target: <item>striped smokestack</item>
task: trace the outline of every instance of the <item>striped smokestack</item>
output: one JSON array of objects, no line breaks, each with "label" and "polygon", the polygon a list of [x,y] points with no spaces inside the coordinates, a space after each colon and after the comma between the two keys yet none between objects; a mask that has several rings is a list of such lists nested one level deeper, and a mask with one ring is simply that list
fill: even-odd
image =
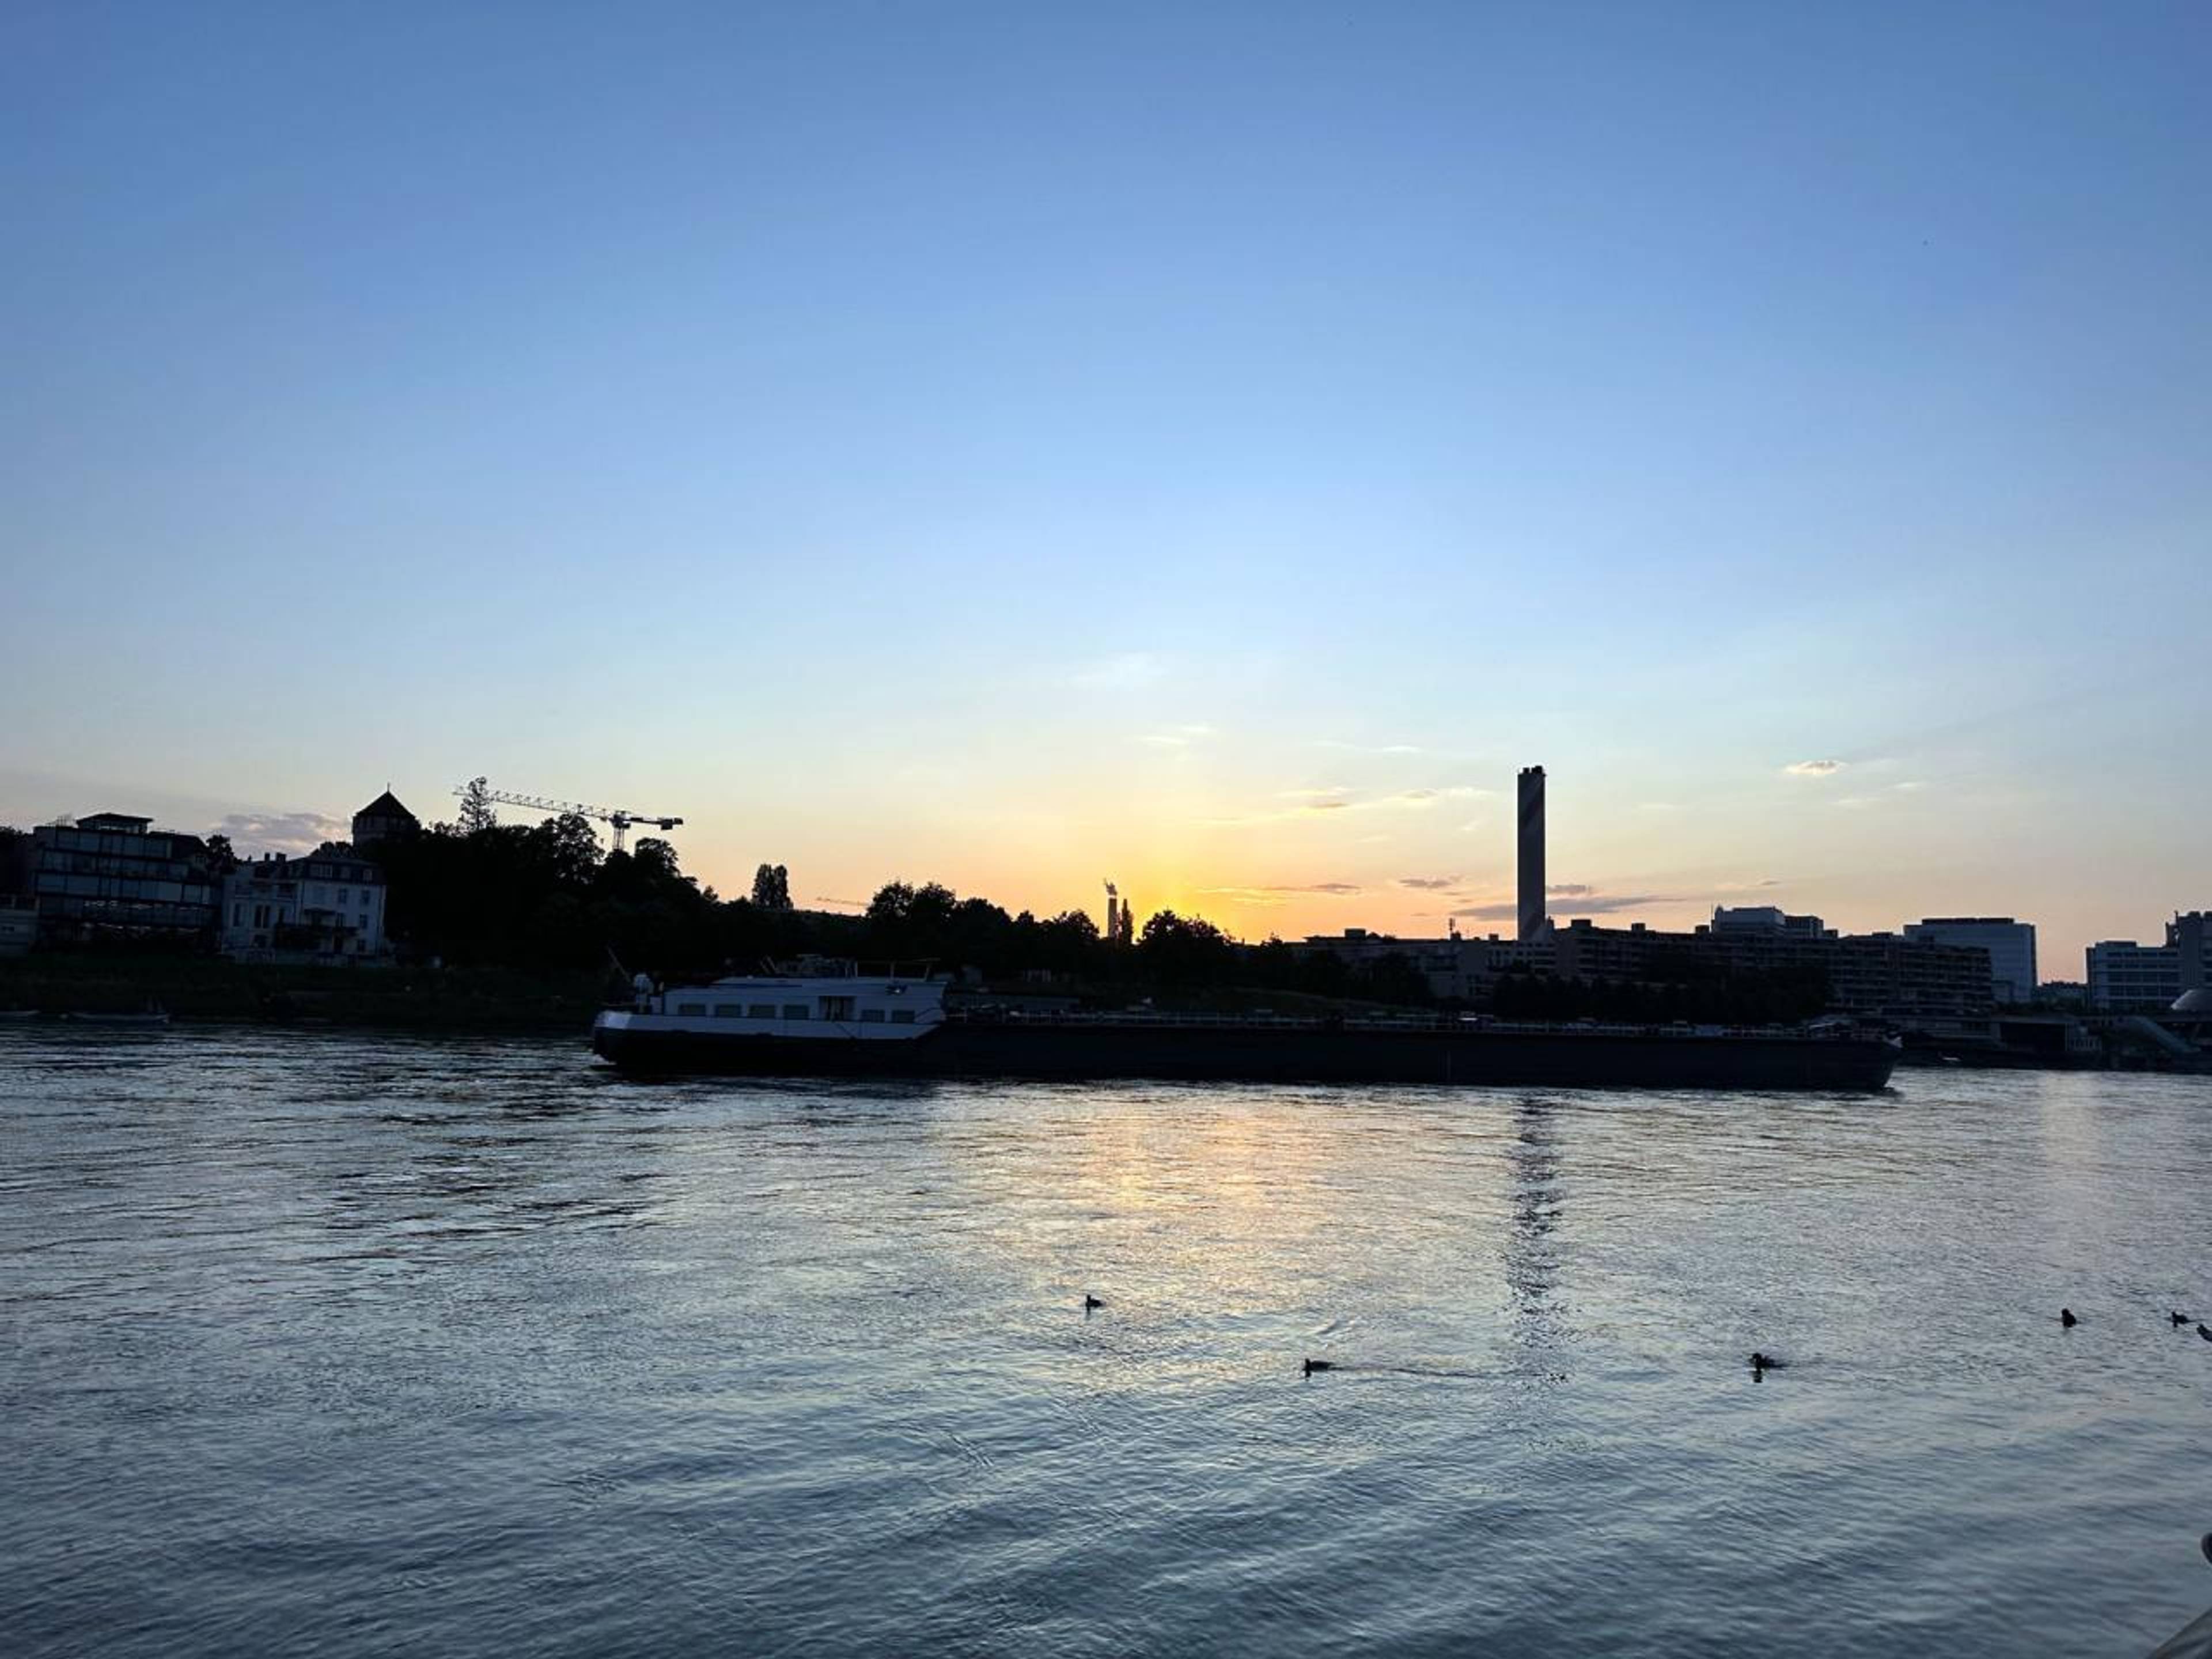
[{"label": "striped smokestack", "polygon": [[1545,818],[1545,773],[1541,766],[1522,769],[1518,775],[1518,937],[1523,943],[1541,938],[1546,922]]}]

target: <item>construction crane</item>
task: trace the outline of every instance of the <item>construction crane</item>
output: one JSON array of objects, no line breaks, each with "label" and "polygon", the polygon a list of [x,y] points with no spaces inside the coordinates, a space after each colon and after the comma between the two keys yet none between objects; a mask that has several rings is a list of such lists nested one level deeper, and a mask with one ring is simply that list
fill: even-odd
[{"label": "construction crane", "polygon": [[[489,801],[555,814],[571,814],[605,822],[612,826],[614,851],[623,852],[626,833],[632,825],[648,825],[666,831],[684,823],[681,817],[660,816],[487,789],[484,797]],[[465,797],[470,792],[467,785],[454,788],[455,796]]]}]

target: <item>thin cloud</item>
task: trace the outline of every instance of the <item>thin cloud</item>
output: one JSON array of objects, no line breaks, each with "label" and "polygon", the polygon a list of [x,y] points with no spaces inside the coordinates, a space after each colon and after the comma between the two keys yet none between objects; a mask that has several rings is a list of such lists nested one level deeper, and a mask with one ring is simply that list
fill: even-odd
[{"label": "thin cloud", "polygon": [[1844,769],[1847,763],[1838,759],[1827,758],[1797,761],[1790,763],[1783,769],[1784,775],[1796,776],[1824,777],[1831,775]]},{"label": "thin cloud", "polygon": [[1315,896],[1330,897],[1346,897],[1358,895],[1364,889],[1354,884],[1330,882],[1314,884],[1216,887],[1199,890],[1203,896],[1224,897],[1236,903],[1267,906],[1281,905],[1295,896]]},{"label": "thin cloud", "polygon": [[350,822],[322,812],[300,811],[272,814],[235,813],[228,815],[211,826],[211,832],[227,836],[240,854],[268,851],[291,854],[312,851],[325,842],[346,840],[350,836]]},{"label": "thin cloud", "polygon": [[1438,801],[1474,798],[1486,793],[1466,785],[1436,788],[1419,788],[1363,799],[1354,798],[1341,791],[1285,791],[1283,797],[1300,803],[1289,808],[1245,815],[1212,817],[1201,821],[1212,826],[1235,826],[1285,821],[1328,813],[1398,810],[1418,811],[1431,809]]},{"label": "thin cloud", "polygon": [[1139,736],[1137,741],[1157,747],[1181,749],[1215,735],[1218,728],[1205,723],[1189,723]]},{"label": "thin cloud", "polygon": [[1084,689],[1128,689],[1156,684],[1168,674],[1166,663],[1155,653],[1144,652],[1119,653],[1079,666],[1066,676],[1067,684]]},{"label": "thin cloud", "polygon": [[1455,874],[1437,877],[1407,877],[1398,878],[1398,884],[1402,887],[1419,890],[1435,891],[1447,890],[1462,886],[1466,879],[1462,876]]},{"label": "thin cloud", "polygon": [[1838,799],[1833,804],[1838,807],[1850,810],[1860,810],[1880,805],[1900,794],[1910,794],[1922,790],[1926,787],[1921,781],[1912,780],[1887,785],[1879,793],[1856,795]]},{"label": "thin cloud", "polygon": [[[1644,894],[1594,896],[1573,899],[1555,907],[1547,907],[1547,912],[1556,908],[1557,914],[1571,915],[1589,915],[1607,914],[1669,902],[1662,896]],[[1517,904],[1508,902],[1486,904],[1458,910],[1453,914],[1469,920],[1496,921],[1515,919],[1518,913]]]},{"label": "thin cloud", "polygon": [[1362,744],[1333,739],[1318,739],[1316,746],[1346,752],[1377,756],[1401,757],[1418,756],[1427,752],[1422,746],[1408,744],[1391,744],[1378,745]]},{"label": "thin cloud", "polygon": [[[1725,884],[1708,890],[1697,892],[1608,894],[1584,883],[1554,884],[1547,886],[1547,914],[1567,917],[1602,915],[1651,906],[1674,906],[1729,901],[1753,890],[1771,889],[1781,884],[1775,878],[1748,883]],[[1452,914],[1468,920],[1503,921],[1517,916],[1517,903],[1500,899],[1486,899],[1482,902],[1455,909]],[[1462,893],[1455,897],[1474,898],[1480,895]]]}]

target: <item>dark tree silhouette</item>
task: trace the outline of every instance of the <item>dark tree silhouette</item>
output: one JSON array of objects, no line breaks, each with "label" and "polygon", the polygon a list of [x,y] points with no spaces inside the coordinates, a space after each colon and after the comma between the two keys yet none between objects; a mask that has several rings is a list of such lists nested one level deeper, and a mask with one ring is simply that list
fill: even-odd
[{"label": "dark tree silhouette", "polygon": [[487,777],[479,775],[465,786],[459,816],[459,827],[462,834],[471,835],[493,829],[498,822],[490,800]]},{"label": "dark tree silhouette", "polygon": [[789,893],[788,873],[785,866],[763,863],[758,868],[752,885],[751,902],[764,910],[787,911],[793,908]]},{"label": "dark tree silhouette", "polygon": [[1171,910],[1161,910],[1147,921],[1137,941],[1137,952],[1143,969],[1163,984],[1179,987],[1227,982],[1237,961],[1236,949],[1224,933],[1200,918],[1182,918]]},{"label": "dark tree silhouette", "polygon": [[544,860],[556,883],[571,888],[587,885],[597,872],[602,855],[599,837],[592,823],[580,814],[568,813],[543,821],[530,831],[532,856]]}]

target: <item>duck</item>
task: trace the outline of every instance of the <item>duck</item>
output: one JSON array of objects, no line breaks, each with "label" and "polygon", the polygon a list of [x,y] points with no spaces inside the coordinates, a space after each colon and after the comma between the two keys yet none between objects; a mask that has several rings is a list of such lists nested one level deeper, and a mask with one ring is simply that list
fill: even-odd
[{"label": "duck", "polygon": [[1102,1308],[1105,1305],[1103,1301],[1086,1292],[1082,1304],[1086,1312]]},{"label": "duck", "polygon": [[2186,1314],[2178,1311],[2170,1312],[2171,1325],[2177,1328],[2193,1322]]},{"label": "duck", "polygon": [[2207,1341],[2212,1341],[2212,1329],[2209,1329],[2201,1321],[2196,1327],[2197,1334]]},{"label": "duck", "polygon": [[1326,1372],[1336,1368],[1334,1362],[1318,1360],[1309,1358],[1304,1360],[1303,1372],[1309,1375],[1317,1372]]},{"label": "duck", "polygon": [[2071,1313],[2070,1309],[2062,1308],[2060,1320],[2063,1328],[2071,1328],[2080,1322],[2075,1316]]},{"label": "duck", "polygon": [[1749,1358],[1752,1368],[1757,1372],[1770,1369],[1784,1369],[1784,1362],[1776,1358],[1765,1355],[1763,1352],[1755,1351]]}]

